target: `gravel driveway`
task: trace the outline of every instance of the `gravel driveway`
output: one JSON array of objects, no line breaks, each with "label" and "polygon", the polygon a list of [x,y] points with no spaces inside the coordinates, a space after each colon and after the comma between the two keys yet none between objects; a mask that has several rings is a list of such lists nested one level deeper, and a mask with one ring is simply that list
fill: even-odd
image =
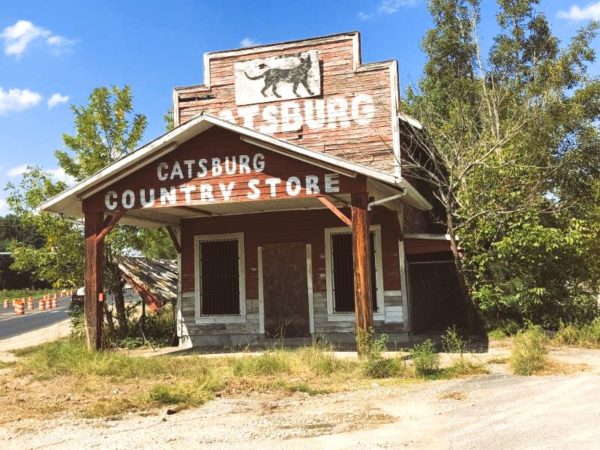
[{"label": "gravel driveway", "polygon": [[60,421],[20,421],[0,430],[0,447],[4,449],[47,448],[113,448],[124,449],[207,448],[258,449],[271,448],[330,449],[403,448],[509,449],[538,448],[542,449],[600,448],[600,351],[561,350],[556,353],[560,360],[590,364],[589,370],[565,375],[519,377],[508,375],[500,365],[489,375],[469,379],[441,381],[384,387],[373,385],[372,389],[311,397],[299,394],[289,397],[255,395],[243,398],[218,398],[201,408],[170,415],[163,414],[143,417],[134,414],[117,421],[101,420],[67,419]]}]

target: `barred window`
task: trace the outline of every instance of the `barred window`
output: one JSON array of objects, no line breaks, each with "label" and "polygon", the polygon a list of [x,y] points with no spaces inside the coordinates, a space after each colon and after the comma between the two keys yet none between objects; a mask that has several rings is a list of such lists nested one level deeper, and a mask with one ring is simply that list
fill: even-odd
[{"label": "barred window", "polygon": [[200,312],[202,316],[235,315],[241,314],[240,275],[240,251],[239,239],[225,239],[227,240],[202,241],[198,242],[198,262],[199,266],[198,275],[200,302]]},{"label": "barred window", "polygon": [[[354,299],[354,270],[352,244],[352,237],[351,233],[336,233],[331,235],[331,260],[333,300],[333,313],[347,313],[354,312],[355,308]],[[370,232],[371,281],[373,310],[378,312],[377,295],[377,279],[375,254],[376,250],[374,233]]]}]

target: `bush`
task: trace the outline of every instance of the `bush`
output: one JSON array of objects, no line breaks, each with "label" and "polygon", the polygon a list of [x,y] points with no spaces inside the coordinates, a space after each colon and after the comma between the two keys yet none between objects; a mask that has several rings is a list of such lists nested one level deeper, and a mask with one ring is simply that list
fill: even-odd
[{"label": "bush", "polygon": [[371,340],[370,347],[365,355],[362,364],[362,369],[365,376],[372,378],[388,378],[393,376],[399,374],[401,367],[398,360],[383,357],[382,353],[386,348],[388,339],[387,335],[382,335],[377,339]]},{"label": "bush", "polygon": [[84,310],[82,306],[73,304],[72,305],[69,310],[70,324],[70,332],[72,338],[76,340],[84,341],[86,334],[85,327],[85,323]]},{"label": "bush", "polygon": [[413,361],[416,375],[423,376],[430,375],[439,370],[439,356],[436,352],[433,343],[430,339],[428,339],[420,344],[413,347],[410,352],[411,358]]},{"label": "bush", "polygon": [[547,338],[542,329],[537,326],[533,326],[519,333],[515,337],[513,343],[510,360],[510,364],[515,374],[520,375],[531,375],[543,369],[547,363]]},{"label": "bush", "polygon": [[266,352],[259,356],[252,356],[236,358],[230,360],[230,365],[235,376],[250,376],[273,375],[281,373],[290,373],[290,363],[286,354],[282,351]]},{"label": "bush", "polygon": [[165,346],[174,345],[175,329],[176,326],[173,314],[172,305],[167,304],[155,313],[146,313],[142,326],[142,316],[132,317],[129,313],[128,330],[125,335],[121,335],[117,326],[113,335],[110,330],[106,330],[104,334],[105,346],[111,348],[122,348],[131,349],[141,347],[148,344],[152,346],[164,347]]}]

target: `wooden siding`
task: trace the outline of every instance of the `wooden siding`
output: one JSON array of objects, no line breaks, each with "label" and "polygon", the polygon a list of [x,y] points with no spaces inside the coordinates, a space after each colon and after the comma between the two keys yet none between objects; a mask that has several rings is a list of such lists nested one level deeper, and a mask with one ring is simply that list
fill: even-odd
[{"label": "wooden siding", "polygon": [[[175,96],[176,117],[181,125],[202,112],[225,118],[230,117],[238,124],[264,132],[272,126],[274,122],[266,120],[262,113],[267,105],[271,107],[270,112],[275,112],[277,108],[295,108],[294,102],[304,112],[303,116],[318,117],[315,113],[322,105],[325,110],[325,123],[323,127],[308,126],[306,119],[302,126],[292,131],[279,131],[267,133],[310,149],[324,152],[391,173],[396,166],[393,155],[395,142],[399,140],[396,115],[398,107],[397,67],[396,61],[361,65],[358,50],[358,39],[354,33],[327,40],[307,40],[301,44],[273,46],[223,54],[206,54],[205,61],[210,77],[208,84],[176,89]],[[260,58],[292,55],[316,49],[320,61],[322,85],[322,95],[316,98],[302,99],[264,103],[249,110],[235,104],[235,63]],[[360,124],[352,120],[333,121],[328,118],[328,101],[335,98],[349,105],[360,95],[372,98],[373,113],[368,124]]]},{"label": "wooden siding", "polygon": [[[258,334],[259,321],[258,310],[258,275],[258,247],[271,243],[302,242],[311,244],[312,258],[312,278],[315,332],[320,333],[350,332],[354,330],[354,314],[350,315],[349,320],[333,321],[328,320],[327,305],[325,263],[325,228],[344,226],[328,209],[319,210],[278,212],[240,216],[226,216],[184,220],[182,230],[182,318],[188,336],[213,335],[237,335]],[[196,324],[194,312],[194,236],[229,233],[244,232],[247,321],[239,323]],[[402,306],[397,236],[394,224],[394,213],[384,208],[375,207],[371,215],[372,224],[381,224],[383,277],[384,281],[384,310],[387,305],[394,307],[394,323],[388,323],[382,318],[373,322],[377,332],[405,332],[404,313]],[[348,215],[349,210],[342,210]]]}]

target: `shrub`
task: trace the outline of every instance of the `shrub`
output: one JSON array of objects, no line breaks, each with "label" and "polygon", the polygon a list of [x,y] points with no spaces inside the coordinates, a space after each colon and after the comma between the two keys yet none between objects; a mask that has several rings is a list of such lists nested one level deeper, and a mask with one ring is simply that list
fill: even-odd
[{"label": "shrub", "polygon": [[386,348],[388,339],[387,335],[381,335],[378,339],[372,340],[369,350],[364,354],[364,358],[362,364],[362,369],[365,376],[372,378],[388,378],[398,374],[401,367],[398,360],[383,357],[382,353]]},{"label": "shrub", "polygon": [[441,338],[443,350],[447,353],[453,353],[458,354],[462,360],[466,347],[467,343],[459,334],[456,330],[455,326],[451,327],[453,328],[448,328],[445,334]]},{"label": "shrub", "polygon": [[70,326],[70,333],[72,338],[74,339],[83,341],[85,338],[85,322],[84,311],[83,307],[79,305],[74,304],[69,308]]},{"label": "shrub", "polygon": [[410,354],[414,365],[416,375],[423,376],[430,375],[439,370],[439,356],[436,352],[433,343],[430,339],[428,339],[420,344],[416,345],[411,349]]},{"label": "shrub", "polygon": [[266,352],[259,356],[246,356],[229,360],[234,376],[250,376],[273,375],[281,373],[290,373],[290,363],[286,354],[282,351]]},{"label": "shrub", "polygon": [[539,326],[533,326],[519,333],[515,337],[513,343],[510,360],[510,364],[515,374],[520,375],[531,375],[543,369],[547,363],[547,337]]},{"label": "shrub", "polygon": [[131,349],[141,347],[147,344],[151,346],[165,346],[174,345],[175,327],[172,305],[167,304],[155,313],[147,312],[143,321],[141,316],[133,316],[133,312],[128,314],[128,329],[126,334],[122,335],[117,326],[113,334],[108,328],[104,335],[105,343],[106,347],[113,348],[124,348]]}]

